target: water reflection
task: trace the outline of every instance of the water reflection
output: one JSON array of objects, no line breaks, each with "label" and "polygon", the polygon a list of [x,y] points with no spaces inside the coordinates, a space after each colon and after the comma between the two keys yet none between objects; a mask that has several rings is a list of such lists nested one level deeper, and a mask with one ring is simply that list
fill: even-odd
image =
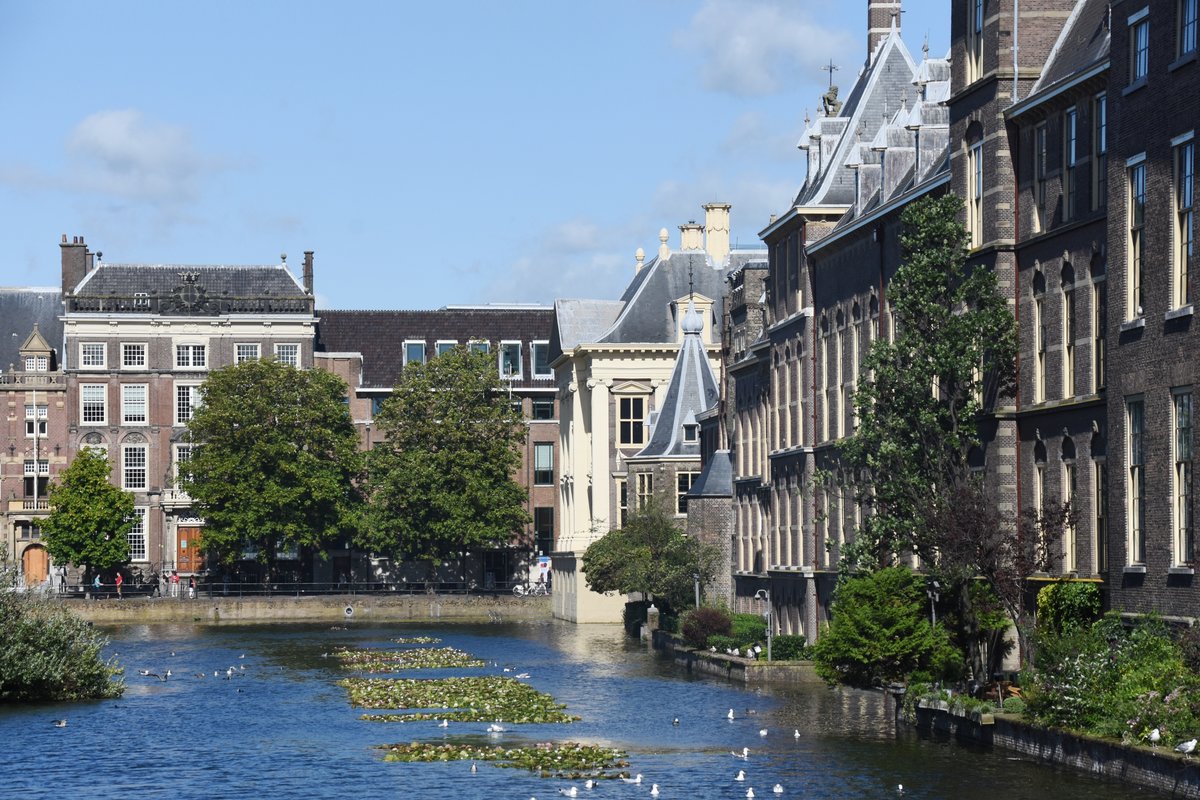
[{"label": "water reflection", "polygon": [[[886,702],[876,694],[831,691],[819,686],[760,692],[717,680],[682,677],[668,660],[651,655],[616,626],[579,626],[551,623],[437,627],[426,625],[273,626],[215,627],[180,625],[130,626],[113,630],[112,649],[127,668],[128,693],[117,701],[0,709],[0,738],[10,750],[0,769],[0,795],[7,797],[116,797],[129,794],[177,798],[244,797],[269,793],[277,797],[412,796],[449,793],[459,799],[557,797],[556,789],[571,784],[488,765],[471,774],[469,763],[393,764],[382,762],[375,744],[462,736],[512,745],[563,738],[628,748],[634,770],[646,776],[642,787],[606,782],[595,794],[607,798],[648,797],[650,783],[658,783],[661,798],[743,798],[751,786],[759,798],[772,797],[771,786],[782,783],[785,798],[895,797],[900,782],[913,798],[955,798],[984,794],[1016,798],[1122,798],[1137,793],[1127,787],[952,744],[932,742],[894,728]],[[344,673],[327,654],[338,646],[389,647],[391,637],[432,634],[493,664],[485,670],[422,670],[406,676],[500,673],[505,666],[530,674],[529,683],[563,702],[584,720],[571,725],[510,726],[499,736],[486,734],[486,723],[455,723],[443,730],[431,722],[386,724],[362,722],[334,681]],[[169,668],[173,677],[166,682],[137,675],[138,668],[163,673]],[[729,754],[749,746],[751,757],[743,763]],[[51,720],[66,716],[70,726],[56,729]],[[746,770],[746,782],[733,780],[739,768]]]}]

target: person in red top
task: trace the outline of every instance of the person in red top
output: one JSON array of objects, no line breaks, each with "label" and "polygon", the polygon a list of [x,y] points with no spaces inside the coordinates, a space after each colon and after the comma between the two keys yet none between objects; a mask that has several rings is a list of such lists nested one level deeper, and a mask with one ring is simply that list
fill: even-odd
[{"label": "person in red top", "polygon": [[123,577],[122,573],[118,571],[116,574],[115,582],[118,596],[118,600],[122,598]]}]

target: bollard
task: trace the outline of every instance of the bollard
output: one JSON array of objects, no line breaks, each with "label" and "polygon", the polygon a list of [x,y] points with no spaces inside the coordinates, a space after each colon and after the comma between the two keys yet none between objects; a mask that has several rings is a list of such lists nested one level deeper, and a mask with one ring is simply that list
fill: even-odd
[{"label": "bollard", "polygon": [[647,610],[647,620],[642,629],[642,639],[647,641],[653,644],[653,635],[655,631],[659,629],[660,621],[660,612],[652,603]]}]

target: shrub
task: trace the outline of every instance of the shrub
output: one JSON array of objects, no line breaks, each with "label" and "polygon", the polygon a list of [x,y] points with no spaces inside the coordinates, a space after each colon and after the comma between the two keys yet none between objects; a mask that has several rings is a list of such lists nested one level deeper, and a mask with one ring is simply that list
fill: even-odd
[{"label": "shrub", "polygon": [[766,620],[761,616],[756,614],[742,613],[734,613],[731,619],[731,636],[739,641],[739,645],[749,645],[764,642],[766,637]]},{"label": "shrub", "polygon": [[712,648],[715,647],[718,653],[724,653],[728,650],[739,646],[738,640],[734,637],[720,634],[713,634],[708,637],[708,647]]},{"label": "shrub", "polygon": [[1002,706],[1004,712],[1012,714],[1023,714],[1026,710],[1026,702],[1020,697],[1013,696],[1005,699]]},{"label": "shrub", "polygon": [[1050,584],[1042,588],[1037,594],[1037,622],[1038,626],[1060,634],[1071,628],[1083,627],[1089,625],[1099,617],[1101,610],[1101,598],[1097,584],[1068,581],[1063,581]]},{"label": "shrub", "polygon": [[679,617],[673,614],[661,614],[660,619],[659,626],[661,630],[673,633],[679,633]]},{"label": "shrub", "polygon": [[681,632],[686,642],[693,647],[704,648],[708,647],[708,638],[714,634],[731,635],[731,618],[729,612],[722,609],[710,607],[701,607],[692,610],[685,614],[681,621]]},{"label": "shrub", "polygon": [[805,637],[796,635],[778,635],[773,637],[772,648],[772,658],[776,660],[800,660],[806,658],[807,643]]}]

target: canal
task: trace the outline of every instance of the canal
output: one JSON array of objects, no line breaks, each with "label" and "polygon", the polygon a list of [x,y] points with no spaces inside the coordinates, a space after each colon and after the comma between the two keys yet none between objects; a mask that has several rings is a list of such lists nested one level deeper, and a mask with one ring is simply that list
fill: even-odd
[{"label": "canal", "polygon": [[[607,799],[649,797],[651,783],[658,783],[661,798],[745,798],[750,787],[758,798],[890,798],[903,783],[905,798],[1086,798],[1098,800],[1158,795],[993,752],[926,740],[907,730],[896,732],[883,699],[876,694],[832,691],[820,686],[755,691],[714,679],[689,678],[624,636],[619,627],[539,623],[440,626],[378,625],[198,626],[164,625],[112,628],[110,649],[126,669],[127,692],[120,700],[0,708],[0,739],[7,751],[0,763],[0,796],[7,798],[234,798],[451,797],[457,799],[555,797],[573,782],[483,764],[473,774],[468,763],[384,763],[374,745],[465,736],[511,745],[557,740],[610,744],[630,751],[631,771],[645,775],[642,786],[607,781],[586,795]],[[513,672],[528,673],[527,683],[561,701],[583,721],[567,725],[509,725],[506,733],[488,736],[485,723],[375,723],[362,721],[335,680],[348,673],[325,654],[339,645],[386,647],[398,636],[432,636],[495,664],[483,670],[405,671],[404,677]],[[173,676],[166,681],[138,675],[139,668]],[[231,667],[240,674],[234,681],[213,676]],[[750,747],[747,761],[733,759],[730,752]],[[747,780],[733,780],[741,768]]]}]

